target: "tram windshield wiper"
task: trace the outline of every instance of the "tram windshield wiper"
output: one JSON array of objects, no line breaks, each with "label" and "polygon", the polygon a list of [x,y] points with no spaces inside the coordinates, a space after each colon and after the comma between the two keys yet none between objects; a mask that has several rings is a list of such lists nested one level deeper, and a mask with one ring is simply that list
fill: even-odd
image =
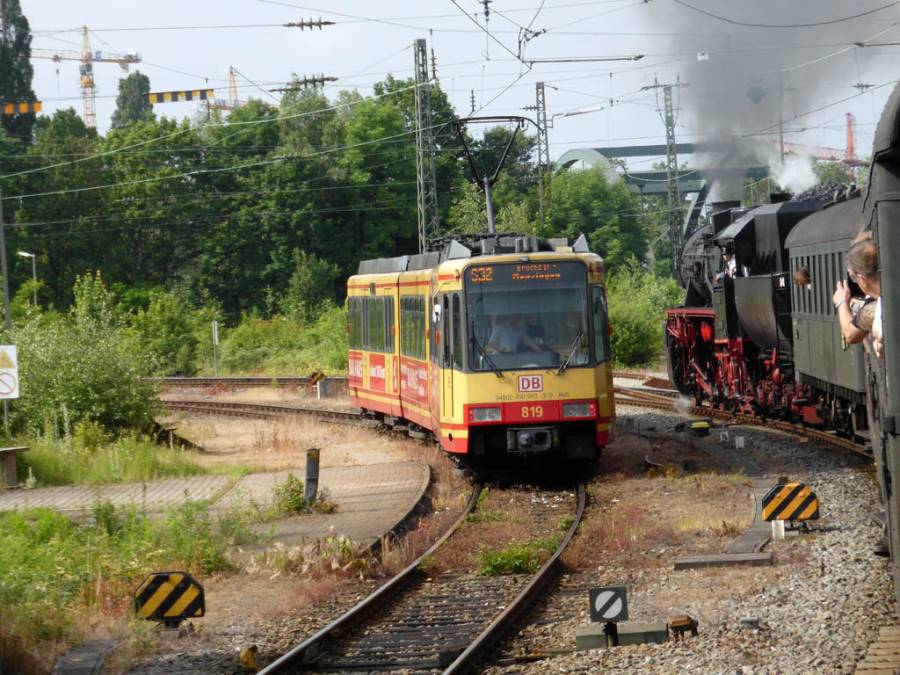
[{"label": "tram windshield wiper", "polygon": [[573,341],[572,345],[567,356],[558,369],[556,374],[562,374],[568,367],[571,360],[575,354],[579,346],[584,333],[584,329],[579,329],[579,330]]},{"label": "tram windshield wiper", "polygon": [[497,376],[500,380],[504,377],[503,373],[486,352],[474,335],[474,331],[470,338],[471,342],[475,347],[479,354],[489,367]]}]

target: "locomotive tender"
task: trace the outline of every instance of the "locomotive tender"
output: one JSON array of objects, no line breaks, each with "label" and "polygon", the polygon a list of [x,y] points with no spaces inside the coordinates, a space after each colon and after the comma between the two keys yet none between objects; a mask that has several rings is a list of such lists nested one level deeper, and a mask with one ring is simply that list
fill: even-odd
[{"label": "locomotive tender", "polygon": [[[348,280],[349,351],[349,393],[351,402],[394,426],[405,426],[417,436],[430,432],[449,454],[475,462],[510,457],[544,457],[567,461],[594,461],[612,436],[614,415],[603,263],[601,257],[589,252],[583,236],[574,242],[492,234],[465,241],[450,240],[441,251],[361,262],[358,273]],[[505,331],[508,339],[499,341],[496,336]]]}]

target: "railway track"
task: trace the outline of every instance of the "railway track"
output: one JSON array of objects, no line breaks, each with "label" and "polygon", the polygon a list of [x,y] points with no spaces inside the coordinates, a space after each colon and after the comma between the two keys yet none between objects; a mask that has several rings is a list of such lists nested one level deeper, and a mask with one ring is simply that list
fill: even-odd
[{"label": "railway track", "polygon": [[235,402],[162,399],[162,405],[171,411],[180,411],[193,413],[263,419],[272,419],[297,415],[310,416],[325,421],[342,424],[351,424],[356,426],[379,427],[382,423],[377,420],[367,417],[358,411],[347,411],[297,406]]},{"label": "railway track", "polygon": [[[421,556],[374,593],[261,671],[268,674],[303,671],[416,672],[441,672],[446,675],[467,672],[480,662],[557,576],[561,565],[559,558],[572,539],[584,513],[586,498],[585,485],[578,484],[574,519],[554,552],[534,575],[488,576],[448,573],[430,576],[425,572],[426,563],[440,547],[450,540],[475,509],[482,486],[476,485],[464,512],[448,532]],[[560,518],[560,511],[547,505],[551,500],[534,496],[536,521]]]},{"label": "railway track", "polygon": [[617,386],[614,390],[617,404],[675,412],[716,419],[732,423],[759,426],[793,434],[843,449],[872,460],[872,454],[866,450],[865,446],[851,439],[839,436],[834,433],[819,430],[786,421],[769,419],[710,407],[693,405],[685,398],[678,396],[677,392],[657,389],[643,389]]},{"label": "railway track", "polygon": [[[174,377],[152,378],[163,388],[172,389],[217,386],[224,386],[232,388],[247,388],[273,386],[288,387],[306,387],[311,385],[311,378],[302,376],[234,376],[212,377]],[[347,376],[329,376],[325,380],[337,384],[346,384]]]}]

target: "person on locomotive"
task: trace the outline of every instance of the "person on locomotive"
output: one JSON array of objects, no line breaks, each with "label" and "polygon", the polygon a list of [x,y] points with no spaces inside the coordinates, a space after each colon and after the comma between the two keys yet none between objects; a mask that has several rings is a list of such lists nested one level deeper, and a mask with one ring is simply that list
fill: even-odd
[{"label": "person on locomotive", "polygon": [[[837,282],[833,299],[843,338],[849,344],[861,342],[869,338],[873,328],[877,306],[880,301],[880,276],[878,266],[878,248],[869,232],[864,232],[853,240],[847,254],[847,264],[848,280]],[[861,301],[854,300],[850,282],[857,285],[865,296]],[[881,343],[880,339],[870,346],[877,354],[881,356]]]},{"label": "person on locomotive", "polygon": [[541,351],[541,347],[522,329],[522,318],[518,315],[492,315],[491,320],[492,330],[486,346],[488,352],[514,353],[526,350],[536,352]]}]

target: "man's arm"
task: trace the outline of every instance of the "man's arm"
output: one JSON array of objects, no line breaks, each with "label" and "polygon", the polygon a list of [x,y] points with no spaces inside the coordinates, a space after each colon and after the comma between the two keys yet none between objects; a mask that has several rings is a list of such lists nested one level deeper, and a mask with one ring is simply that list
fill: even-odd
[{"label": "man's arm", "polygon": [[849,344],[855,344],[863,341],[868,334],[867,332],[860,329],[853,324],[853,316],[849,304],[851,295],[848,285],[843,281],[837,282],[835,291],[833,295],[833,300],[837,317],[839,322],[841,333],[845,341]]}]

